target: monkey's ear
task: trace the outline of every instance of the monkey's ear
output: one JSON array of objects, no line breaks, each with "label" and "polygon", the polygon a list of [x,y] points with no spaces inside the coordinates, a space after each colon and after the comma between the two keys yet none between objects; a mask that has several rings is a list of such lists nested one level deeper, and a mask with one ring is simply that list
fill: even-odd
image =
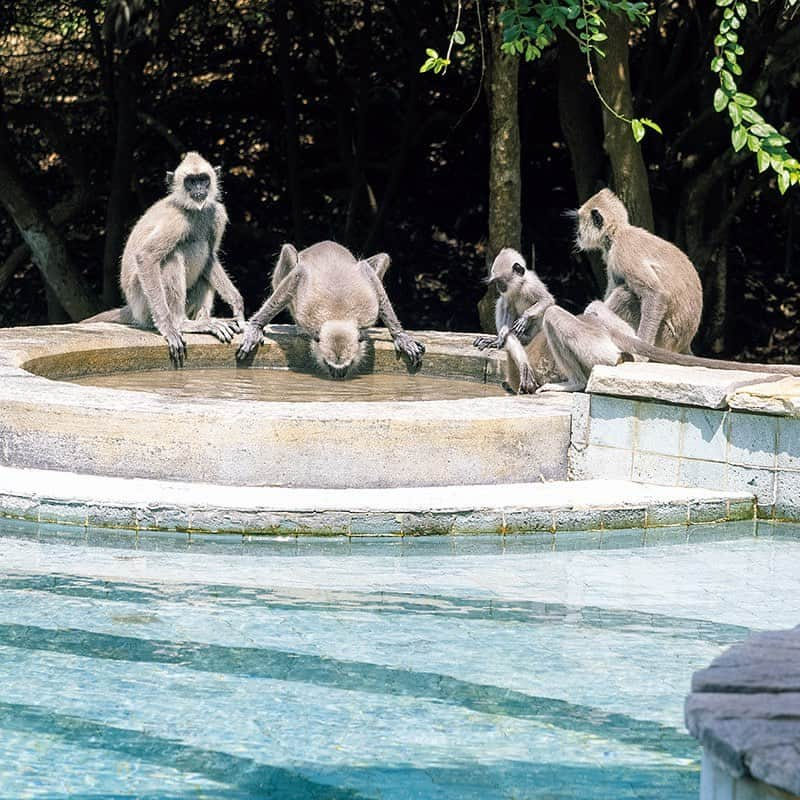
[{"label": "monkey's ear", "polygon": [[517,275],[521,276],[525,274],[525,268],[522,264],[518,263],[514,263],[512,267],[513,272]]},{"label": "monkey's ear", "polygon": [[594,225],[597,229],[602,229],[604,221],[604,219],[600,211],[596,209],[591,209],[591,218]]},{"label": "monkey's ear", "polygon": [[172,171],[167,171],[165,177],[167,189],[172,189],[175,173]]}]

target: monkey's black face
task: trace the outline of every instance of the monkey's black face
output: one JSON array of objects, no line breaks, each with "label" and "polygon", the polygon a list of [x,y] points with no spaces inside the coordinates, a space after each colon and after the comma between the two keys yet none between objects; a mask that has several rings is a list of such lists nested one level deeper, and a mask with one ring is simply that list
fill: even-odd
[{"label": "monkey's black face", "polygon": [[209,194],[211,182],[209,176],[204,173],[188,175],[184,178],[184,188],[191,199],[199,204],[203,204]]},{"label": "monkey's black face", "polygon": [[508,283],[506,280],[499,278],[495,278],[492,282],[495,286],[497,290],[500,294],[504,294],[508,288]]}]

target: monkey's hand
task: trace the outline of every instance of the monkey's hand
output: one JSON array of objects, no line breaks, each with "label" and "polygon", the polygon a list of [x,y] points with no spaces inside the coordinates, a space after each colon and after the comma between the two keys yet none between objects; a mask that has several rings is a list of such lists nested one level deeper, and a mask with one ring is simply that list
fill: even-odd
[{"label": "monkey's hand", "polygon": [[405,355],[409,359],[411,369],[417,370],[421,366],[422,358],[426,349],[422,343],[415,340],[408,334],[404,332],[399,332],[394,337],[394,343],[396,351]]},{"label": "monkey's hand", "polygon": [[245,327],[243,339],[237,351],[236,357],[240,360],[247,358],[264,340],[263,329],[259,326],[249,322]]},{"label": "monkey's hand", "polygon": [[475,338],[473,342],[473,346],[480,350],[491,349],[501,349],[504,345],[504,337],[498,336],[493,337],[486,335],[482,335]]},{"label": "monkey's hand", "polygon": [[175,367],[179,368],[183,366],[186,358],[186,343],[183,337],[179,331],[172,329],[163,334],[168,346],[170,358]]},{"label": "monkey's hand", "polygon": [[512,324],[511,331],[518,338],[523,339],[525,338],[525,334],[530,324],[530,318],[524,313]]},{"label": "monkey's hand", "polygon": [[230,343],[233,339],[234,335],[239,332],[239,324],[237,320],[224,319],[218,318],[209,318],[209,329],[211,334],[224,343]]}]

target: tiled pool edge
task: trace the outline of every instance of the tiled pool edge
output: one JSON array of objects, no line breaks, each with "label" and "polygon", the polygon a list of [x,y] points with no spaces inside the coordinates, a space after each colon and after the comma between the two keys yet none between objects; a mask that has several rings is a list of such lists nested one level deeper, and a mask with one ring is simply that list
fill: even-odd
[{"label": "tiled pool edge", "polygon": [[[570,480],[585,480],[600,477],[683,487],[698,487],[751,492],[756,495],[758,517],[765,520],[794,521],[800,519],[800,422],[793,404],[791,379],[764,382],[763,377],[751,373],[748,384],[740,372],[733,380],[720,371],[700,370],[716,376],[705,376],[704,394],[700,395],[692,383],[695,369],[644,364],[630,366],[623,378],[608,368],[597,368],[589,385],[589,393],[574,395],[568,470]],[[649,388],[644,377],[657,366],[662,378]],[[762,410],[758,411],[754,396],[761,402]]]},{"label": "tiled pool edge", "polygon": [[756,519],[752,493],[650,486],[628,482],[596,480],[578,484],[568,482],[452,487],[416,487],[382,490],[363,489],[351,490],[283,489],[271,487],[232,487],[91,476],[35,470],[0,468],[0,516],[42,523],[147,530],[283,535],[316,534],[356,536],[395,535],[552,533],[564,531],[606,531],[699,525]]}]

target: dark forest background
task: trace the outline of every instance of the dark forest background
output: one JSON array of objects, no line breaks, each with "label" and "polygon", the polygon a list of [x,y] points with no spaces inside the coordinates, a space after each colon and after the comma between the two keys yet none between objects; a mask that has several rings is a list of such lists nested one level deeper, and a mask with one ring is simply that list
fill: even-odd
[{"label": "dark forest background", "polygon": [[[290,241],[301,247],[324,238],[335,238],[363,256],[385,249],[394,261],[385,283],[406,327],[477,330],[486,264],[502,244],[519,245],[527,255],[535,243],[537,269],[561,303],[575,311],[604,291],[599,265],[573,253],[571,224],[562,214],[607,182],[637,205],[632,216],[683,247],[698,267],[705,287],[706,313],[694,351],[770,360],[800,360],[800,206],[796,186],[781,196],[771,169],[759,174],[752,153],[732,151],[729,119],[712,109],[717,77],[709,69],[722,10],[711,0],[650,3],[654,12],[647,27],[610,14],[606,65],[597,64],[599,86],[614,107],[656,120],[663,130],[635,143],[627,126],[616,130],[587,81],[587,64],[573,39],[563,35],[534,61],[501,54],[503,5],[466,0],[460,5],[465,43],[456,45],[446,73],[419,72],[430,46],[444,54],[459,10],[456,0],[272,0],[111,0],[24,1],[0,5],[0,326],[73,320],[118,303],[118,258],[135,217],[164,192],[164,175],[191,148],[222,167],[225,198],[231,221],[224,243],[224,263],[245,297],[248,315],[261,304],[280,243]],[[763,115],[800,150],[800,23],[784,0],[754,4],[738,35],[744,49],[740,85],[758,100]],[[647,168],[637,177],[636,158]]]}]

